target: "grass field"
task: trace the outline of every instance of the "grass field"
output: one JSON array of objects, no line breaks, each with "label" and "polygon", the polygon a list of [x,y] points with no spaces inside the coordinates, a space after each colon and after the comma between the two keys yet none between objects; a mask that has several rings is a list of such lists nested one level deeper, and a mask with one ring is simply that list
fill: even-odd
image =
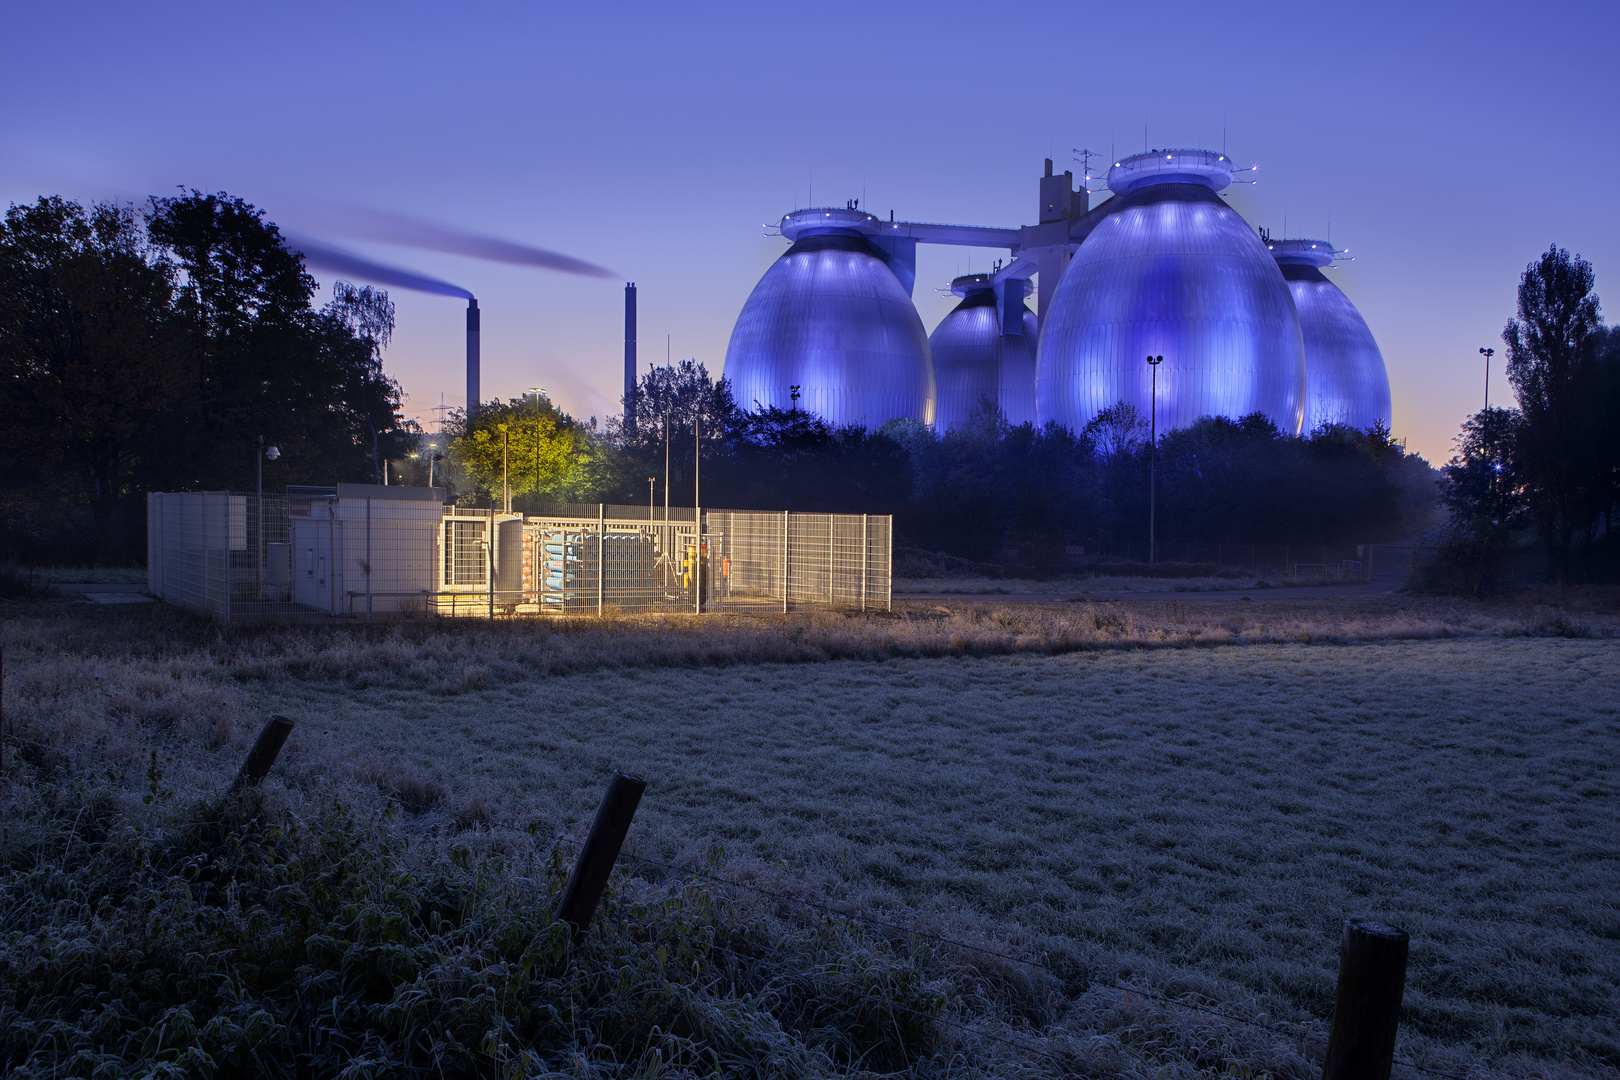
[{"label": "grass field", "polygon": [[254,690],[257,704],[316,719],[335,745],[379,751],[504,816],[576,828],[587,822],[608,771],[621,767],[651,781],[639,818],[642,850],[675,857],[721,843],[729,855],[784,865],[822,895],[864,908],[925,911],[943,926],[1026,941],[1079,981],[1141,978],[1162,985],[1194,972],[1262,998],[1287,1019],[1330,1014],[1338,925],[1357,914],[1402,924],[1414,937],[1408,1008],[1409,1037],[1496,1059],[1560,1057],[1580,1047],[1611,1055],[1620,1037],[1620,659],[1612,643],[1545,641],[1446,642],[1039,658],[1004,658],[595,673],[435,697],[410,687],[372,687],[334,702],[321,688],[278,682]]},{"label": "grass field", "polygon": [[1282,580],[1274,576],[1247,574],[1230,574],[1222,577],[1160,578],[1117,576],[1060,577],[1045,579],[963,577],[941,578],[895,578],[892,591],[896,597],[917,594],[960,594],[967,595],[1028,594],[1032,595],[1119,592],[1165,593],[1230,590],[1260,587],[1270,588]]},{"label": "grass field", "polygon": [[27,733],[140,747],[162,732],[235,756],[263,711],[285,712],[301,721],[283,767],[299,784],[356,777],[440,806],[419,818],[424,829],[485,821],[579,834],[614,766],[648,778],[633,850],[654,859],[698,863],[723,846],[723,873],[1042,960],[1068,1003],[1038,1018],[1043,1037],[1080,1043],[1100,1030],[1168,1031],[1111,989],[1117,981],[1290,1022],[1317,1038],[1330,1011],[1338,929],[1345,916],[1370,915],[1403,924],[1414,937],[1401,1054],[1434,1067],[1532,1075],[1615,1075],[1620,1059],[1620,660],[1607,607],[1497,609],[1378,598],[1333,604],[1062,606],[1052,613],[973,606],[868,620],[816,618],[733,626],[414,627],[218,636],[161,612],[7,621],[7,708]]}]

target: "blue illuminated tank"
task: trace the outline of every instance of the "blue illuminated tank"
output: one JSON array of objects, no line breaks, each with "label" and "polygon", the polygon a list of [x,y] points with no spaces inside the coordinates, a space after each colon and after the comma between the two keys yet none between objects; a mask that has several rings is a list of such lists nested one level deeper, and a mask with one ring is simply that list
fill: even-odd
[{"label": "blue illuminated tank", "polygon": [[951,283],[952,292],[963,301],[944,318],[929,337],[937,386],[936,424],[942,432],[961,425],[986,401],[995,403],[1014,426],[1035,420],[1035,349],[1038,331],[1035,314],[1024,307],[1019,336],[1003,336],[1001,330],[995,291],[987,273],[958,277]]},{"label": "blue illuminated tank", "polygon": [[1259,236],[1216,193],[1231,183],[1234,169],[1225,155],[1186,149],[1154,151],[1117,161],[1107,176],[1114,198],[1091,212],[1101,219],[1084,239],[1054,292],[1039,342],[1036,392],[1038,420],[1054,420],[1078,432],[1100,411],[1122,400],[1133,404],[1145,422],[1149,417],[1151,369],[1145,357],[1163,355],[1158,371],[1157,410],[1159,431],[1185,426],[1205,415],[1236,417],[1262,412],[1287,434],[1300,432],[1305,400],[1305,356],[1299,321],[1284,277]]},{"label": "blue illuminated tank", "polygon": [[1364,431],[1380,421],[1387,429],[1391,424],[1391,396],[1384,360],[1368,325],[1348,298],[1321,270],[1332,263],[1336,253],[1327,241],[1297,239],[1268,241],[1268,246],[1286,281],[1295,303],[1303,335],[1307,374],[1303,430],[1308,433],[1327,423],[1345,424]]},{"label": "blue illuminated tank", "polygon": [[936,401],[934,371],[926,333],[908,293],[870,238],[877,230],[877,218],[854,209],[800,210],[782,219],[781,232],[793,244],[766,272],[744,305],[729,342],[723,371],[740,406],[751,410],[760,406],[793,407],[792,387],[799,387],[798,407],[838,425],[859,424],[872,428],[892,418],[913,418],[933,424]]}]

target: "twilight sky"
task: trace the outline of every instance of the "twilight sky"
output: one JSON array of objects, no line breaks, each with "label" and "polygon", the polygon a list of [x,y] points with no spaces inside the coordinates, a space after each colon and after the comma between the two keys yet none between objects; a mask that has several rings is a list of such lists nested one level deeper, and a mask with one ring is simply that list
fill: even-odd
[{"label": "twilight sky", "polygon": [[[639,282],[642,363],[694,356],[718,374],[733,321],[757,279],[786,246],[759,227],[798,206],[863,198],[863,207],[904,219],[1012,226],[1033,222],[1043,157],[1068,167],[1074,147],[1124,155],[1149,146],[1224,147],[1240,164],[1259,163],[1258,185],[1233,189],[1231,205],[1278,236],[1330,237],[1357,260],[1330,273],[1366,316],[1390,367],[1397,436],[1440,463],[1461,420],[1483,402],[1480,345],[1497,348],[1491,400],[1508,403],[1499,339],[1521,270],[1553,241],[1591,259],[1620,319],[1620,64],[1614,62],[1620,7],[1612,3],[1215,3],[975,5],[937,1],[924,4],[196,4],[17,4],[6,11],[7,63],[0,67],[0,200],[138,198],[184,186],[241,194],[288,228],[314,235],[345,206],[412,215],[559,251],[616,271],[605,281],[369,242],[345,246],[467,287],[483,311],[483,396],[514,396],[536,384],[581,418],[615,412],[622,375],[622,281]],[[434,404],[463,405],[462,301],[394,290],[399,324],[385,364],[408,391],[407,411],[429,422]],[[916,304],[930,331],[954,302],[938,293],[956,273],[987,268],[997,252],[920,247]]]}]

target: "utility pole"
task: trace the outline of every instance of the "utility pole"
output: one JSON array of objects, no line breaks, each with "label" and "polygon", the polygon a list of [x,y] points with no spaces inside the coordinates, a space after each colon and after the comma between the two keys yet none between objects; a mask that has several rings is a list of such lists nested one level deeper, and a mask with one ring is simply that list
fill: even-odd
[{"label": "utility pole", "polygon": [[1489,371],[1492,358],[1494,355],[1494,349],[1482,347],[1478,351],[1485,359],[1485,409],[1488,410],[1489,406]]},{"label": "utility pole", "polygon": [[1156,558],[1156,455],[1157,449],[1156,426],[1156,382],[1157,368],[1163,361],[1163,355],[1146,357],[1152,373],[1152,385],[1150,401],[1150,439],[1151,443],[1150,460],[1150,515],[1149,564],[1154,565]]},{"label": "utility pole", "polygon": [[541,396],[546,390],[542,387],[533,387],[528,390],[535,395],[536,405],[536,439],[534,463],[535,483],[535,496],[538,501],[540,486],[540,454]]},{"label": "utility pole", "polygon": [[267,458],[273,461],[278,459],[280,455],[279,448],[273,445],[267,446],[263,435],[257,437],[257,447],[255,452],[256,470],[256,503],[255,512],[257,536],[255,543],[255,559],[259,591],[262,599],[265,583],[265,564],[266,549],[263,532],[264,526],[263,501],[263,463]]}]

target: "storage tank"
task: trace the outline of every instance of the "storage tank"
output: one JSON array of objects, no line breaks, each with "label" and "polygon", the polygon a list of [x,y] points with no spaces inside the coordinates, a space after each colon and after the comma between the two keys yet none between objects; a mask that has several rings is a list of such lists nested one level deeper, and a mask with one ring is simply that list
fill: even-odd
[{"label": "storage tank", "polygon": [[[943,431],[963,424],[985,399],[997,404],[1008,421],[1015,426],[1035,421],[1035,350],[1038,334],[1036,315],[1025,306],[1017,335],[1003,335],[995,288],[988,273],[959,276],[951,282],[951,292],[963,300],[941,321],[929,337],[937,388],[936,424]],[[1022,281],[1014,285],[1028,295],[1030,282]]]},{"label": "storage tank", "polygon": [[1299,321],[1283,275],[1259,236],[1216,194],[1233,181],[1231,160],[1208,150],[1157,150],[1116,161],[1107,178],[1115,197],[1092,212],[1102,217],[1081,244],[1056,289],[1042,329],[1037,363],[1037,416],[1042,423],[1052,419],[1078,432],[1100,411],[1122,400],[1134,405],[1145,422],[1149,417],[1152,371],[1145,357],[1163,355],[1157,376],[1158,430],[1188,425],[1205,414],[1237,417],[1261,411],[1285,433],[1299,433],[1304,412],[1305,361]]},{"label": "storage tank", "polygon": [[747,410],[762,406],[793,408],[792,388],[799,387],[798,408],[819,415],[835,425],[860,424],[872,428],[892,418],[914,418],[933,424],[936,400],[934,372],[926,332],[906,290],[869,237],[877,233],[878,219],[856,209],[799,210],[785,217],[779,228],[792,245],[766,272],[742,308],[730,339],[723,370],[738,404]]},{"label": "storage tank", "polygon": [[1368,325],[1346,295],[1321,272],[1333,262],[1336,253],[1329,242],[1316,240],[1288,239],[1267,242],[1292,294],[1302,331],[1306,364],[1306,392],[1303,431],[1308,433],[1327,423],[1341,423],[1364,431],[1380,421],[1387,428],[1392,424],[1390,391],[1384,360]]}]

